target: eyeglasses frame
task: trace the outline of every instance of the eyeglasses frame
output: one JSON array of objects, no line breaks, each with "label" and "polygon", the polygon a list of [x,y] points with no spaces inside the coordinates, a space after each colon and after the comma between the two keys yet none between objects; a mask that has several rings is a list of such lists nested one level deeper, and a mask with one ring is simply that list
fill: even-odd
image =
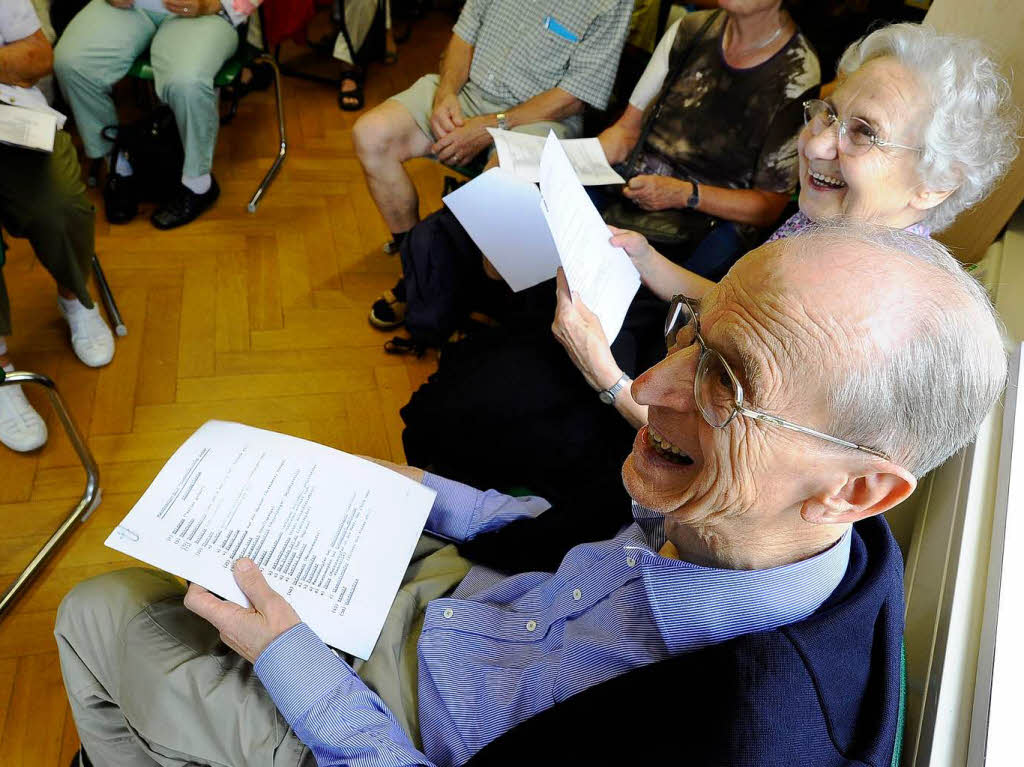
[{"label": "eyeglasses frame", "polygon": [[[830,117],[829,123],[825,127],[826,131],[834,125],[838,125],[838,141],[840,146],[847,131],[848,121],[840,118],[830,104],[822,99],[808,99],[802,103],[804,110],[804,120],[805,126],[811,122],[807,117],[809,108],[814,104],[821,104],[825,106],[826,112]],[[876,136],[871,136],[871,144],[864,153],[869,152],[871,147],[891,148],[898,148],[916,152],[922,152],[924,148],[905,145],[881,139]],[[820,135],[820,132],[813,135]]]},{"label": "eyeglasses frame", "polygon": [[[681,294],[672,297],[666,319],[665,337],[667,347],[670,322],[674,324],[680,302],[684,302],[692,314],[695,338],[701,349],[694,375],[694,401],[706,423],[713,428],[725,428],[740,414],[756,420],[817,438],[845,447],[865,452],[888,461],[893,460],[884,453],[807,427],[744,405],[744,392],[742,384],[725,358],[716,350],[707,344],[700,331],[700,315],[696,300]],[[725,422],[718,426],[712,423],[699,405],[701,397],[698,387],[699,373],[701,367],[709,355],[715,355],[722,364],[733,384],[733,410]]]}]

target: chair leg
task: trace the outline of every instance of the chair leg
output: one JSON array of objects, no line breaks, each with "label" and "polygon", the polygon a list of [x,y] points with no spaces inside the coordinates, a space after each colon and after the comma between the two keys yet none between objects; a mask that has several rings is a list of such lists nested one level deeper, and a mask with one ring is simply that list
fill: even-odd
[{"label": "chair leg", "polygon": [[96,281],[99,288],[100,294],[111,323],[114,327],[116,334],[121,337],[126,336],[128,331],[119,312],[116,302],[110,289],[97,256],[93,254],[92,264]]},{"label": "chair leg", "polygon": [[61,546],[75,525],[86,521],[101,499],[98,467],[57,390],[53,381],[47,377],[36,373],[22,372],[7,373],[0,368],[0,385],[37,384],[45,388],[59,419],[86,472],[86,486],[79,501],[25,568],[15,579],[0,598],[0,617],[4,616],[52,554]]},{"label": "chair leg", "polygon": [[279,134],[279,148],[277,156],[249,202],[247,208],[250,213],[254,213],[258,205],[270,184],[280,169],[285,159],[287,152],[287,144],[281,86],[280,70],[274,57],[265,53],[256,58],[254,62],[266,62],[272,67],[274,74],[274,81]]}]

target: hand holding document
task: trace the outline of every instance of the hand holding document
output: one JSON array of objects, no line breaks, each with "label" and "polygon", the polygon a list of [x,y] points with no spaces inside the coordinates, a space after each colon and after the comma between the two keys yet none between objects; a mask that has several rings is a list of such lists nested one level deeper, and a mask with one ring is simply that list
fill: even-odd
[{"label": "hand holding document", "polygon": [[[487,128],[495,143],[500,166],[526,181],[536,183],[540,181],[540,171],[541,159],[546,141],[545,137]],[[603,148],[597,138],[563,140],[559,142],[566,153],[574,171],[583,185],[625,184],[625,180],[608,164]]]},{"label": "hand holding document", "polygon": [[544,214],[555,242],[570,289],[579,294],[586,306],[598,317],[609,343],[617,337],[629,306],[640,285],[639,273],[624,250],[610,245],[608,228],[575,175],[566,153],[552,131],[548,136],[542,157],[540,185]]},{"label": "hand holding document", "polygon": [[256,562],[272,587],[286,598],[302,619],[329,645],[366,660],[376,642],[434,500],[435,492],[382,466],[312,442],[235,423],[210,421],[197,430],[175,453],[129,513],[108,538],[106,545],[199,585],[246,607],[249,603],[233,579],[232,565],[238,558],[249,557]]}]

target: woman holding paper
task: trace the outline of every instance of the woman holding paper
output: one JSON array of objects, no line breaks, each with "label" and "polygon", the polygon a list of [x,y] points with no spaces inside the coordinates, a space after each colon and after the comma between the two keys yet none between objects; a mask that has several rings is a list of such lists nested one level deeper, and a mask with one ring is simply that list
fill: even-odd
[{"label": "woman holding paper", "polygon": [[[935,33],[927,27],[903,23],[878,30],[848,49],[840,64],[841,83],[827,101],[808,99],[804,106],[806,123],[798,138],[800,211],[780,227],[773,237],[783,237],[819,221],[846,216],[925,234],[946,228],[959,213],[985,197],[1016,155],[1015,137],[1018,115],[1010,100],[1007,81],[975,41]],[[552,329],[561,347],[525,333],[494,343],[482,338],[470,348],[447,349],[439,370],[402,411],[408,425],[403,435],[408,461],[493,486],[523,485],[559,504],[568,492],[591,483],[624,455],[635,428],[646,423],[646,408],[632,400],[629,377],[665,353],[660,327],[652,330],[651,318],[628,318],[623,331],[610,346],[593,314],[570,292],[563,279],[559,284],[557,309]],[[638,234],[614,229],[611,242],[626,249],[648,287],[663,301],[679,293],[698,299],[714,284],[668,260]],[[626,506],[601,514],[591,509],[588,532],[599,536],[619,523]],[[622,488],[610,486],[594,490],[597,503],[619,493]],[[665,303],[655,320],[663,322]]]},{"label": "woman holding paper", "polygon": [[[827,101],[815,99],[804,101],[805,124],[797,139],[800,179],[799,211],[782,225],[770,239],[788,236],[817,222],[842,217],[872,221],[926,236],[949,226],[958,213],[984,198],[1017,153],[1013,141],[1018,117],[1010,102],[1008,86],[995,64],[973,40],[938,35],[928,27],[900,23],[876,31],[848,49],[839,63],[840,83]],[[560,290],[553,332],[591,387],[600,390],[623,376],[593,314],[565,290]],[[613,228],[612,243],[626,249],[646,286],[665,302],[680,293],[698,299],[715,284],[671,262],[638,234]],[[646,409],[634,402],[628,389],[615,398],[616,409],[636,427],[646,424]]]}]

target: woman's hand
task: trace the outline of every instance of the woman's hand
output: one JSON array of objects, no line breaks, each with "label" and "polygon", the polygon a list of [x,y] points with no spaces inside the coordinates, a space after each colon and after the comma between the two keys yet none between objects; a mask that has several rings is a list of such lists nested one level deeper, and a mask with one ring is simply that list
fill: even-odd
[{"label": "woman's hand", "polygon": [[633,177],[623,189],[622,194],[644,210],[655,211],[676,208],[685,208],[687,201],[692,193],[692,186],[690,182],[666,176],[652,175],[641,175]]},{"label": "woman's hand", "polygon": [[622,229],[609,225],[608,228],[612,234],[609,243],[615,247],[621,247],[627,254],[639,273],[644,284],[648,284],[648,277],[651,273],[653,267],[657,260],[664,258],[650,244],[645,237],[637,232]]},{"label": "woman's hand", "polygon": [[574,364],[584,376],[588,384],[596,391],[608,389],[623,375],[612,355],[609,344],[598,319],[584,304],[577,293],[570,292],[564,271],[559,267],[556,278],[556,292],[557,302],[552,331],[556,338],[566,350]]},{"label": "woman's hand", "polygon": [[598,139],[604,151],[608,164],[613,165],[625,161],[632,150],[638,138],[634,131],[627,129],[617,122],[598,135]]},{"label": "woman's hand", "polygon": [[164,7],[170,12],[176,15],[187,17],[194,17],[217,14],[221,10],[222,6],[219,0],[163,0]]},{"label": "woman's hand", "polygon": [[122,9],[130,9],[134,7],[134,0],[105,0],[108,4],[115,8]]}]

